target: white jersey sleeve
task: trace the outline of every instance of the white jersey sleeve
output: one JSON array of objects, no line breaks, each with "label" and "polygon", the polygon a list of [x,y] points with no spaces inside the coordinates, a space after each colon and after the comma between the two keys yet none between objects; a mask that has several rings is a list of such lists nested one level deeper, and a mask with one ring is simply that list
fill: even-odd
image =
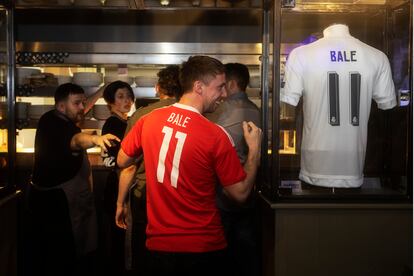
[{"label": "white jersey sleeve", "polygon": [[381,62],[377,78],[374,85],[373,90],[373,98],[377,103],[379,108],[384,110],[386,109],[390,109],[396,106],[397,102],[396,101],[395,93],[395,89],[392,77],[390,66],[388,59],[385,54],[381,52]]},{"label": "white jersey sleeve", "polygon": [[297,49],[294,49],[290,54],[287,61],[285,69],[285,80],[287,80],[284,88],[281,92],[281,96],[280,97],[281,101],[291,105],[296,106],[301,98],[304,87],[303,80],[303,67],[301,63],[299,58]]}]

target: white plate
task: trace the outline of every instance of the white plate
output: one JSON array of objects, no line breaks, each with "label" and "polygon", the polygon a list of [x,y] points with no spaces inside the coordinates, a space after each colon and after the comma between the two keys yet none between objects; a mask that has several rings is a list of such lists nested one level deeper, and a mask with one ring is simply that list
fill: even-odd
[{"label": "white plate", "polygon": [[88,87],[99,86],[103,81],[103,77],[102,73],[94,72],[77,72],[73,74],[73,83],[84,87]]}]

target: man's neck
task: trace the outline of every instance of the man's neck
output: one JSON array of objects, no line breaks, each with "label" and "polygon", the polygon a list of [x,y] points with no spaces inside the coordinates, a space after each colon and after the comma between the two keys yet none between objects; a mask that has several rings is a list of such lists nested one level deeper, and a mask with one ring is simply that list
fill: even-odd
[{"label": "man's neck", "polygon": [[168,95],[162,94],[159,95],[160,100],[169,99],[174,97]]},{"label": "man's neck", "polygon": [[201,115],[204,111],[203,108],[203,104],[201,100],[197,94],[195,93],[186,93],[180,98],[179,103],[181,104],[190,106],[198,110]]}]

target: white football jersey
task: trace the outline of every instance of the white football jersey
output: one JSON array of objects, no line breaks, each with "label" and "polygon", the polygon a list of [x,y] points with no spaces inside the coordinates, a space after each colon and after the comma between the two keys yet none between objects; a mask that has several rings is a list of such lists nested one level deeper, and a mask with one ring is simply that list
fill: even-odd
[{"label": "white football jersey", "polygon": [[351,36],[346,25],[333,25],[324,30],[324,37],[310,44],[296,48],[290,53],[285,70],[285,86],[281,94],[281,101],[296,106],[303,95],[304,118],[303,135],[301,151],[301,169],[299,178],[308,183],[320,186],[331,187],[360,187],[363,182],[363,172],[367,139],[367,128],[372,98],[376,101],[380,109],[390,109],[396,105],[396,97],[389,62],[385,54]]}]

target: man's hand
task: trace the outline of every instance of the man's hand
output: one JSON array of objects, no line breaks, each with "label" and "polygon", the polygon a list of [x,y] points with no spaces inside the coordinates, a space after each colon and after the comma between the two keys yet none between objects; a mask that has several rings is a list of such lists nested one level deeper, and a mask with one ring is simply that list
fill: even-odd
[{"label": "man's hand", "polygon": [[93,143],[96,145],[94,146],[99,146],[103,151],[107,151],[107,147],[111,147],[113,142],[110,141],[115,141],[120,142],[120,139],[114,135],[113,135],[109,133],[101,136],[94,136]]},{"label": "man's hand", "polygon": [[255,152],[258,154],[255,156],[257,159],[256,163],[260,161],[261,147],[262,134],[262,130],[258,127],[252,122],[248,122],[244,121],[243,123],[243,127],[244,137],[247,145],[249,149],[249,152]]},{"label": "man's hand", "polygon": [[128,213],[128,209],[126,205],[125,204],[117,203],[117,207],[116,211],[115,220],[116,225],[120,228],[125,229],[127,228],[127,222],[126,224]]}]

